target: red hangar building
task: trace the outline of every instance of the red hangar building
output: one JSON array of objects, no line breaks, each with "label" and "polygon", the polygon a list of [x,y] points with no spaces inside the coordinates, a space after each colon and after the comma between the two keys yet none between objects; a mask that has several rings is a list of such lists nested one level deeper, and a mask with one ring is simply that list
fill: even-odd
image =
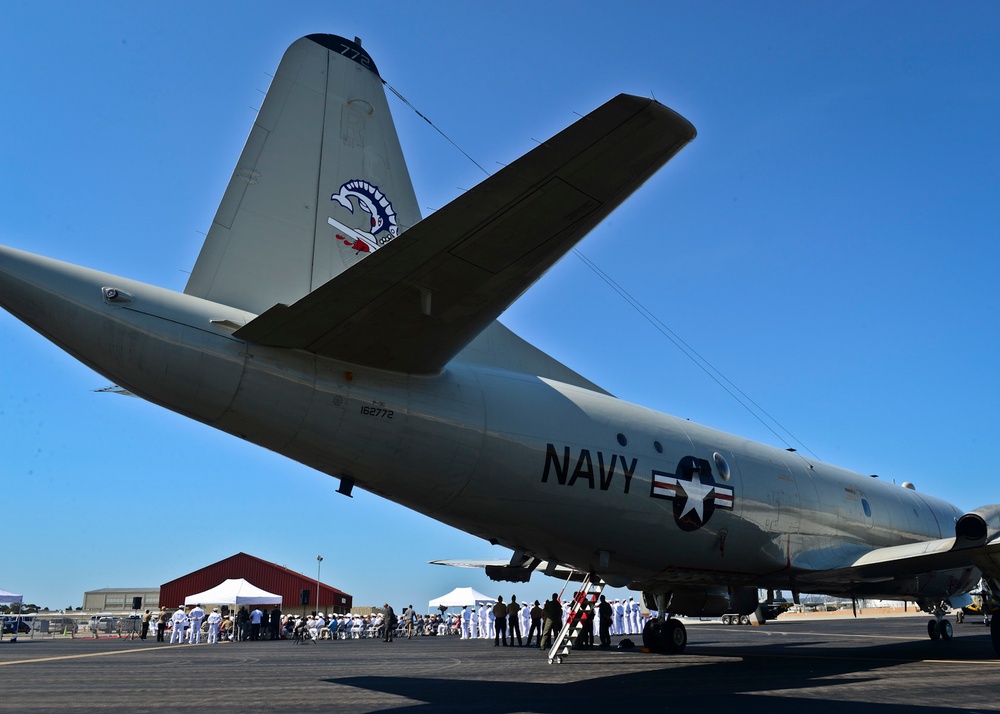
[{"label": "red hangar building", "polygon": [[317,580],[274,563],[241,552],[232,556],[187,574],[161,585],[158,604],[162,607],[173,608],[183,604],[186,597],[210,589],[231,578],[242,578],[257,587],[282,597],[282,612],[312,612],[316,611],[342,613],[350,612],[353,605],[352,596],[328,584],[319,582],[319,597],[317,602]]}]

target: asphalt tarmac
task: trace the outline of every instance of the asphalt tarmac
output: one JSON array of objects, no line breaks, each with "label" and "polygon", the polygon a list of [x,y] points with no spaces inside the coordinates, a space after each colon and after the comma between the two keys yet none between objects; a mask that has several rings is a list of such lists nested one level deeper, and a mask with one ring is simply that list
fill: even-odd
[{"label": "asphalt tarmac", "polygon": [[683,656],[645,654],[639,650],[576,650],[560,665],[548,665],[543,650],[514,647],[496,648],[486,640],[463,641],[456,637],[423,637],[386,644],[380,640],[328,641],[298,646],[286,640],[187,646],[111,639],[23,639],[0,642],[0,712],[381,712],[561,712],[712,711],[814,714],[831,712],[1000,711],[1000,659],[995,658],[987,628],[980,623],[957,624],[953,641],[933,642],[926,637],[925,617],[882,618],[770,622],[760,628],[704,622],[688,626],[689,644]]}]

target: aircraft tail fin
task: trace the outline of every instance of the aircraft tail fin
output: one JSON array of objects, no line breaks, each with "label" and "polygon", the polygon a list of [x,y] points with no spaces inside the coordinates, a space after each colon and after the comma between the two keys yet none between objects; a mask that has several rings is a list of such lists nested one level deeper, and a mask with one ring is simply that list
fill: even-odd
[{"label": "aircraft tail fin", "polygon": [[320,34],[306,36],[292,44],[282,58],[238,162],[184,292],[259,314],[277,303],[293,303],[387,243],[421,219],[377,67],[358,41]]}]

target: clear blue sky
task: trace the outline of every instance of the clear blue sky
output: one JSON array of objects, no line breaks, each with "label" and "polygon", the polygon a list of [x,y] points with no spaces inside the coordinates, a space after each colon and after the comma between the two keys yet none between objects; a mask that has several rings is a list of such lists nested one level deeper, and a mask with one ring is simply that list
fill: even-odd
[{"label": "clear blue sky", "polygon": [[[907,480],[966,509],[1000,501],[993,449],[997,439],[998,267],[1000,8],[995,3],[865,2],[287,3],[7,2],[0,32],[0,243],[182,290],[279,57],[294,39],[316,31],[361,38],[384,78],[483,166],[506,164],[620,91],[652,96],[689,117],[700,137],[580,244],[580,249],[825,461],[897,481]],[[50,608],[81,605],[84,590],[115,586],[155,586],[241,550],[315,576],[317,554],[324,555],[323,580],[353,594],[357,604],[424,603],[458,585],[534,599],[552,591],[552,582],[497,586],[478,573],[426,565],[430,559],[507,556],[507,552],[366,493],[346,500],[328,477],[136,399],[93,393],[107,383],[4,312],[0,317],[0,482],[5,494],[0,586]],[[509,327],[624,399],[780,446],[785,446],[610,290],[579,258],[570,254],[503,316]],[[482,179],[482,173],[393,97],[390,101],[422,210],[433,211]]]}]

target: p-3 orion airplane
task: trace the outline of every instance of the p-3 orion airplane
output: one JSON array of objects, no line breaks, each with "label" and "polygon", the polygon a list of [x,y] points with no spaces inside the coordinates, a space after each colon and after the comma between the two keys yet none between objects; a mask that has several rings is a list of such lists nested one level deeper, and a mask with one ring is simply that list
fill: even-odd
[{"label": "p-3 orion airplane", "polygon": [[[534,570],[573,569],[599,582],[640,590],[659,615],[645,627],[644,642],[656,651],[680,652],[688,640],[679,616],[752,615],[760,610],[758,589],[912,601],[929,613],[928,632],[933,639],[951,639],[947,609],[983,579],[1000,589],[1000,504],[965,513],[932,496],[623,402],[507,330],[495,319],[620,203],[696,136],[690,122],[654,100],[620,94],[425,219],[421,218],[376,65],[358,41],[318,33],[295,41],[280,62],[183,294],[9,248],[0,248],[0,305],[123,390],[336,477],[344,494],[357,486],[514,551],[511,560],[490,568],[491,577],[524,582]],[[990,635],[1000,655],[1000,618],[994,618]]]}]

